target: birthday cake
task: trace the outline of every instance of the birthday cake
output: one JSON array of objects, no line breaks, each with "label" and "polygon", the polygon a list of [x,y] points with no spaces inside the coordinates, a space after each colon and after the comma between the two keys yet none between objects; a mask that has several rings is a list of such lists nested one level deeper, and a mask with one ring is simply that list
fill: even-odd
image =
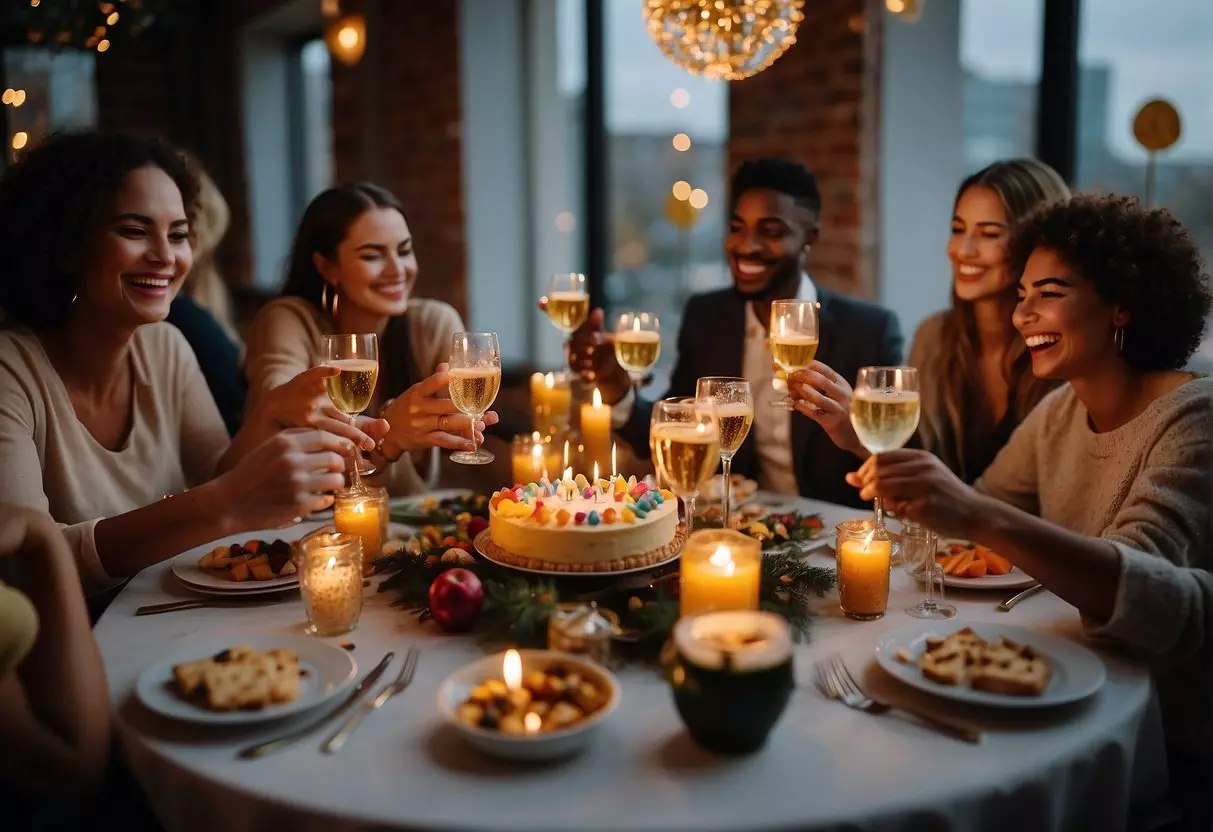
[{"label": "birthday cake", "polygon": [[672,558],[681,548],[684,534],[678,522],[677,503],[672,492],[649,488],[645,483],[619,476],[590,482],[580,473],[575,479],[567,475],[563,481],[522,484],[495,492],[489,503],[489,526],[485,539],[478,542],[492,558],[525,568],[564,572],[610,572],[656,565]]}]

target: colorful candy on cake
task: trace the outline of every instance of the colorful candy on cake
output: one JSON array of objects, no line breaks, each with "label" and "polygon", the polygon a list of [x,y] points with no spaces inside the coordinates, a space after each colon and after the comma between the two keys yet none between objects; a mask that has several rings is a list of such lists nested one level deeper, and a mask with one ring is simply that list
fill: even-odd
[{"label": "colorful candy on cake", "polygon": [[669,559],[679,550],[682,540],[674,494],[668,490],[654,489],[632,477],[615,476],[591,481],[582,474],[573,476],[570,468],[559,481],[521,484],[494,492],[489,502],[489,546],[496,557],[519,566],[556,571],[581,572],[616,571],[653,565]]}]

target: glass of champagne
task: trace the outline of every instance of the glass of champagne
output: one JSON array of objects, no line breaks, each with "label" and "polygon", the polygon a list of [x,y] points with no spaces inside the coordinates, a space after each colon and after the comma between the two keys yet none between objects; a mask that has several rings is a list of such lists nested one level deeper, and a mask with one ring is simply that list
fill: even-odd
[{"label": "glass of champagne", "polygon": [[548,291],[544,298],[544,309],[550,320],[566,336],[565,351],[567,365],[568,361],[569,344],[572,334],[587,320],[590,309],[590,302],[586,277],[580,273],[560,273],[552,276],[549,282]]},{"label": "glass of champagne", "polygon": [[646,312],[626,312],[620,315],[615,332],[614,349],[617,361],[628,372],[637,393],[645,376],[659,360],[661,346],[659,317]]},{"label": "glass of champagne", "polygon": [[901,553],[905,569],[912,577],[925,582],[925,596],[916,605],[906,608],[905,612],[914,618],[937,620],[947,619],[956,615],[957,609],[952,605],[935,600],[935,581],[939,579],[942,596],[943,578],[936,560],[938,545],[936,533],[924,526],[904,520],[901,524]]},{"label": "glass of champagne", "polygon": [[[362,412],[369,406],[376,388],[378,375],[378,353],[377,336],[373,333],[360,334],[331,334],[323,336],[322,345],[324,356],[324,365],[338,369],[339,374],[325,378],[326,392],[334,407],[348,416],[352,425],[356,415]],[[375,470],[355,449],[351,488],[360,489],[362,485],[361,476],[374,474]]]},{"label": "glass of champagne", "polygon": [[[861,443],[872,455],[901,448],[916,432],[920,416],[918,372],[916,368],[905,366],[891,367],[864,367],[859,370],[852,398],[850,419]],[[883,507],[878,496],[874,502],[874,534],[885,534]]]},{"label": "glass of champagne", "polygon": [[[475,445],[475,422],[480,421],[494,402],[501,385],[501,366],[500,349],[496,332],[461,332],[455,334],[449,361],[449,388],[451,400],[460,411],[470,417],[473,425],[471,430],[473,443]],[[453,462],[472,465],[488,464],[496,458],[492,453],[481,449],[469,451],[456,451],[449,456]]]},{"label": "glass of champagne", "polygon": [[[768,339],[774,362],[785,375],[807,368],[813,361],[817,352],[819,341],[817,303],[809,301],[782,300],[772,302]],[[793,411],[790,397],[786,395],[770,402],[774,406]]]},{"label": "glass of champagne", "polygon": [[691,398],[661,400],[655,404],[651,427],[657,467],[665,481],[683,502],[686,515],[687,529],[691,531],[698,492],[713,474],[718,464],[720,441],[714,406],[711,399]]},{"label": "glass of champagne", "polygon": [[714,405],[718,426],[723,483],[722,506],[724,528],[729,528],[729,521],[731,497],[731,460],[746,438],[753,421],[754,412],[751,385],[747,379],[732,377],[703,377],[697,380],[696,397],[711,400]]}]

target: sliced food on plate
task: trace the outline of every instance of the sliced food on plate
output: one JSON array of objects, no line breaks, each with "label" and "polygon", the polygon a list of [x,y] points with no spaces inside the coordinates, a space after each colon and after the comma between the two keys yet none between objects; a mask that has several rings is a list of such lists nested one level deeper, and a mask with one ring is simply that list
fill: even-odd
[{"label": "sliced food on plate", "polygon": [[944,542],[936,556],[936,560],[945,576],[961,578],[978,578],[988,576],[1008,575],[1014,568],[1010,561],[984,546],[965,541],[953,540]]},{"label": "sliced food on plate", "polygon": [[236,582],[255,581],[266,581],[297,574],[291,543],[279,539],[269,542],[255,539],[240,543],[220,546],[204,554],[198,561],[198,567]]},{"label": "sliced food on plate", "polygon": [[257,710],[276,704],[291,702],[299,698],[301,670],[297,655],[289,649],[281,648],[259,651],[247,645],[236,645],[203,659],[174,665],[172,669],[175,688],[181,697],[212,711]]},{"label": "sliced food on plate", "polygon": [[1037,697],[1044,693],[1052,673],[1049,661],[1026,644],[1021,644],[1001,635],[988,642],[970,628],[966,627],[946,636],[930,636],[925,641],[925,649],[915,662],[908,650],[901,649],[895,655],[902,663],[915,665],[925,678],[940,684],[952,686],[967,686],[977,690],[1013,696]]}]

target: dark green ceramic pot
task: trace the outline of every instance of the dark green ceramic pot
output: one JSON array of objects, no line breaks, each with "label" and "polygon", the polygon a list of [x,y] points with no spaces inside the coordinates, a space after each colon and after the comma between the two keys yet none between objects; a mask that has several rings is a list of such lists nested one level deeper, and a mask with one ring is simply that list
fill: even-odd
[{"label": "dark green ceramic pot", "polygon": [[744,754],[760,750],[785,709],[794,688],[791,640],[786,621],[778,615],[754,612],[715,612],[680,619],[664,651],[663,663],[679,714],[693,740],[702,747],[719,753]]}]

